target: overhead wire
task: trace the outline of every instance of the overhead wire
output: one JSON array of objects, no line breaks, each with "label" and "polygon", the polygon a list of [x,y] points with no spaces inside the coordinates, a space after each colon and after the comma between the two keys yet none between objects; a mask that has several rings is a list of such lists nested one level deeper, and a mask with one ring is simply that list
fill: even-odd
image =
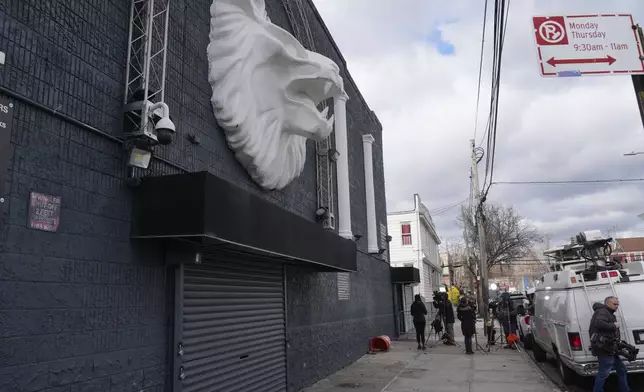
[{"label": "overhead wire", "polygon": [[540,181],[499,181],[493,182],[493,184],[506,185],[533,185],[562,184],[589,184],[612,183],[643,182],[644,178],[631,178],[629,179],[608,179],[586,180],[562,180]]},{"label": "overhead wire", "polygon": [[507,8],[506,5],[506,0],[495,0],[494,47],[493,65],[492,76],[492,90],[490,106],[490,113],[488,122],[487,137],[487,154],[485,174],[485,178],[483,186],[483,200],[491,188],[494,171],[494,167],[496,143],[500,85],[501,66],[503,49],[507,28],[510,0],[507,0]]},{"label": "overhead wire", "polygon": [[484,54],[485,39],[486,29],[487,16],[488,0],[485,0],[484,7],[483,23],[481,39],[480,59],[479,66],[478,77],[477,98],[476,103],[474,131],[474,135],[473,139],[476,139],[478,124],[478,120],[481,88],[482,73]]},{"label": "overhead wire", "polygon": [[439,208],[434,210],[434,212],[430,212],[432,216],[436,216],[451,210],[457,207],[462,205],[469,200],[469,197],[464,199],[457,203]]}]

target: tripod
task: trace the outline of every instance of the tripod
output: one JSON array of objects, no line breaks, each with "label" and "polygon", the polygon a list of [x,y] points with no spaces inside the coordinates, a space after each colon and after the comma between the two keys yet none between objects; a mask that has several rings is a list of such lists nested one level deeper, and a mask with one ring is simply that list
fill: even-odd
[{"label": "tripod", "polygon": [[[438,320],[439,322],[441,321],[440,314],[438,314],[434,317],[434,321],[429,323],[430,327],[428,332],[426,336],[425,345],[425,346],[430,347],[436,347],[436,344],[437,346],[439,340],[441,341],[443,340],[438,337],[442,330],[442,325],[440,331],[438,331],[435,327],[434,323]],[[434,332],[435,340],[433,344],[431,345],[428,344],[431,334],[432,336],[432,331]]]},{"label": "tripod", "polygon": [[516,333],[512,330],[511,315],[511,304],[509,301],[503,305],[505,306],[504,310],[505,314],[504,315],[506,328],[501,324],[501,320],[493,315],[494,314],[490,315],[491,323],[490,332],[494,330],[494,319],[498,322],[501,333],[494,339],[488,338],[487,349],[489,353],[492,345],[496,345],[497,342],[502,343],[494,350],[497,351],[502,347],[507,348],[513,348],[519,350],[518,345],[514,341],[511,345],[507,339],[507,336],[512,333],[512,334]]},{"label": "tripod", "polygon": [[487,352],[491,352],[491,346],[496,346],[497,341],[500,345],[495,348],[495,351],[498,351],[499,348],[504,346],[504,343],[507,344],[507,339],[505,335],[503,327],[498,319],[494,317],[491,317],[490,320],[491,325],[489,329],[490,334],[494,329],[495,319],[499,325],[499,329],[500,333],[495,337],[490,338],[488,334],[488,340],[486,346]]},{"label": "tripod", "polygon": [[475,331],[474,335],[475,351],[478,351],[486,353],[486,354],[489,353],[489,345],[487,346],[488,348],[486,349],[479,344],[478,339],[478,334],[475,326],[474,332]]}]

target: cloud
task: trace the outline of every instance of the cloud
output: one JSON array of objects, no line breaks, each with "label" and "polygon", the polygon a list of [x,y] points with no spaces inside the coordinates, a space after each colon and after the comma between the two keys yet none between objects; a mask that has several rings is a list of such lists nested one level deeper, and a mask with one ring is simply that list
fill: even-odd
[{"label": "cloud", "polygon": [[[418,192],[429,209],[440,212],[433,217],[441,237],[449,238],[461,236],[456,218],[459,208],[444,210],[469,196],[470,144],[476,126],[476,143],[482,140],[489,111],[493,12],[488,10],[486,45],[478,119],[476,115],[477,90],[484,3],[401,0],[394,2],[383,0],[314,0],[347,61],[348,67],[366,99],[383,124],[388,207],[390,211],[409,208]],[[534,15],[632,13],[636,21],[644,21],[644,3],[638,0],[618,0],[610,2],[595,0],[529,0],[511,3],[501,71],[501,86],[494,173],[494,181],[644,178],[644,155],[623,157],[629,151],[644,151],[644,134],[630,76],[545,79],[539,75],[531,19]],[[553,185],[495,185],[490,189],[489,201],[513,206],[554,241],[563,240],[582,230],[600,229],[621,232],[644,232],[644,221],[636,217],[644,211],[644,187],[643,183]],[[485,172],[484,159],[479,168],[482,178]]]}]

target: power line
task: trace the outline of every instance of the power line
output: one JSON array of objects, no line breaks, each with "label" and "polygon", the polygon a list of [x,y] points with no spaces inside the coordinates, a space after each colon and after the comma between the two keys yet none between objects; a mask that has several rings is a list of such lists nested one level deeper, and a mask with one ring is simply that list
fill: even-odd
[{"label": "power line", "polygon": [[491,184],[506,185],[534,185],[557,184],[583,184],[606,183],[619,183],[636,182],[640,182],[644,181],[644,178],[634,178],[630,179],[609,179],[587,180],[563,180],[541,181],[500,181],[494,182]]},{"label": "power line", "polygon": [[449,206],[445,206],[437,209],[435,211],[437,212],[430,213],[434,216],[436,216],[451,210],[459,206],[460,206],[469,200],[469,197],[468,197],[457,203]]},{"label": "power line", "polygon": [[482,68],[484,56],[484,50],[486,27],[487,12],[488,4],[488,0],[485,0],[484,8],[483,23],[481,42],[480,59],[478,76],[478,80],[477,95],[475,117],[474,138],[475,140],[477,132],[478,124],[478,120],[480,97],[481,88],[482,72]]},{"label": "power line", "polygon": [[497,127],[499,101],[502,55],[506,32],[510,4],[510,0],[507,0],[507,8],[506,5],[506,0],[495,0],[495,21],[494,30],[495,40],[492,79],[492,89],[490,110],[487,134],[488,135],[487,148],[487,154],[485,176],[483,191],[484,198],[488,193],[492,183],[494,168]]}]

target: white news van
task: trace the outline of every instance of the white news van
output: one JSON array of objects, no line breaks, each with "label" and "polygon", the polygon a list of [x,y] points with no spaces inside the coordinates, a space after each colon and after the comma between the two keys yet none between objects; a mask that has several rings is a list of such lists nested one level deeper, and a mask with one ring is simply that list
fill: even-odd
[{"label": "white news van", "polygon": [[[543,362],[548,354],[557,360],[561,375],[565,383],[573,383],[576,374],[583,376],[596,375],[598,364],[597,358],[590,353],[590,337],[588,331],[593,312],[592,305],[597,302],[603,303],[607,296],[619,296],[620,306],[616,314],[620,327],[621,339],[639,348],[641,352],[633,362],[624,361],[629,372],[644,372],[644,262],[627,263],[622,266],[603,261],[608,259],[610,238],[598,238],[598,231],[586,232],[585,238],[593,238],[584,245],[568,245],[546,251],[545,255],[556,259],[552,272],[546,273],[536,287],[534,302],[534,314],[531,321],[531,327],[534,341],[532,348],[536,361]],[[588,260],[588,243],[598,244],[603,251],[593,260]]]}]

